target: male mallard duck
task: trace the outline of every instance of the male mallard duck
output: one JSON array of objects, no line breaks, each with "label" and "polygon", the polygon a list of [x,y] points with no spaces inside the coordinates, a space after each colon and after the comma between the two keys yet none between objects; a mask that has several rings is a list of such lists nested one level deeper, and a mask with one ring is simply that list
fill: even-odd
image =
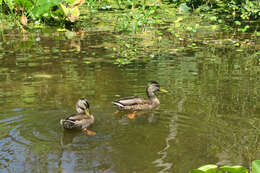
[{"label": "male mallard duck", "polygon": [[76,104],[76,109],[78,113],[74,114],[69,116],[65,119],[60,120],[60,124],[66,129],[81,129],[89,135],[93,135],[96,133],[87,129],[87,127],[94,123],[94,117],[91,113],[90,115],[89,106],[90,108],[88,100],[84,98],[82,98],[78,100]]},{"label": "male mallard duck", "polygon": [[153,82],[149,82],[147,86],[146,91],[148,97],[147,99],[143,98],[139,98],[134,96],[132,97],[122,98],[118,100],[112,102],[112,104],[116,105],[119,109],[120,110],[132,110],[134,111],[131,115],[127,116],[132,119],[133,119],[135,115],[137,110],[143,110],[152,109],[158,106],[159,106],[160,102],[156,95],[155,94],[156,91],[166,92],[168,91],[160,87],[160,86],[158,82],[152,81]]}]

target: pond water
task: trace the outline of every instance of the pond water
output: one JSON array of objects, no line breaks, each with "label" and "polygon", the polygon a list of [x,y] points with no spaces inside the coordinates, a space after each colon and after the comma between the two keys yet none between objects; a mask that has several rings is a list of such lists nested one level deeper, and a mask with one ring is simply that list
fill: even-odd
[{"label": "pond water", "polygon": [[[234,164],[240,164],[249,167],[252,160],[259,158],[260,154],[259,128],[260,118],[260,87],[259,74],[260,70],[258,46],[260,40],[255,40],[256,46],[241,49],[232,44],[202,45],[196,49],[184,49],[180,52],[174,50],[174,42],[170,41],[167,35],[150,50],[145,51],[151,54],[146,59],[138,60],[126,66],[115,65],[111,46],[116,45],[113,32],[97,31],[90,31],[69,39],[65,33],[46,31],[39,31],[30,33],[22,33],[14,31],[2,31],[0,50],[0,168],[1,172],[104,172],[109,173],[140,172],[144,173],[159,172],[168,172],[183,173],[202,165],[212,163],[221,165]],[[161,104],[158,109],[138,114],[134,120],[128,119],[126,113],[114,114],[115,110],[111,103],[114,99],[134,95],[145,97],[145,89],[148,82],[153,80],[159,82],[169,93],[158,93]],[[88,136],[80,131],[66,131],[59,125],[59,120],[75,112],[76,100],[83,97],[87,98],[90,103],[90,109],[97,121],[90,129],[96,132],[96,136]],[[210,42],[213,38],[203,38]]]}]

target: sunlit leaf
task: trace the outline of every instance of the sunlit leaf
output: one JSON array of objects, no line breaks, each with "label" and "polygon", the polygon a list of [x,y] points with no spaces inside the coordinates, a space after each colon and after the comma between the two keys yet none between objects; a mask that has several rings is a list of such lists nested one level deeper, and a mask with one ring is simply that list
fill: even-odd
[{"label": "sunlit leaf", "polygon": [[239,21],[235,21],[234,23],[239,26],[241,25],[241,22]]},{"label": "sunlit leaf", "polygon": [[60,32],[65,32],[67,30],[64,28],[58,28],[57,31]]},{"label": "sunlit leaf", "polygon": [[237,165],[239,166],[224,166],[220,167],[220,169],[229,173],[248,173],[248,171],[245,167],[241,166]]},{"label": "sunlit leaf", "polygon": [[183,20],[183,17],[178,17],[176,21],[175,22],[177,23]]},{"label": "sunlit leaf", "polygon": [[68,15],[68,18],[71,22],[75,22],[78,18],[80,14],[78,7],[73,7],[75,8],[70,9],[70,15]]},{"label": "sunlit leaf", "polygon": [[260,173],[260,160],[256,160],[252,162],[252,173]]},{"label": "sunlit leaf", "polygon": [[51,8],[58,5],[60,1],[61,0],[38,0],[36,4],[32,10],[31,13],[33,18],[38,18],[51,10]]},{"label": "sunlit leaf", "polygon": [[209,164],[210,165],[205,165],[197,169],[203,171],[206,173],[217,173],[217,167],[218,169],[217,165]]},{"label": "sunlit leaf", "polygon": [[[13,10],[15,5],[14,0],[4,0],[5,4],[7,5],[10,10]],[[2,4],[2,3],[1,2],[1,4]]]},{"label": "sunlit leaf", "polygon": [[69,12],[69,7],[68,9],[65,5],[64,6],[61,2],[60,5],[62,9],[62,11],[63,11],[65,16],[68,16]]},{"label": "sunlit leaf", "polygon": [[15,6],[20,7],[22,7],[24,10],[25,11],[31,10],[34,6],[33,2],[29,0],[13,0],[13,1],[15,4]]},{"label": "sunlit leaf", "polygon": [[210,21],[214,21],[212,22],[217,21],[217,17],[215,16],[211,16],[210,19]]},{"label": "sunlit leaf", "polygon": [[80,14],[78,7],[74,7],[74,8],[67,7],[61,3],[60,4],[60,5],[62,9],[62,11],[63,11],[66,18],[70,20],[68,21],[75,22],[77,20]]}]

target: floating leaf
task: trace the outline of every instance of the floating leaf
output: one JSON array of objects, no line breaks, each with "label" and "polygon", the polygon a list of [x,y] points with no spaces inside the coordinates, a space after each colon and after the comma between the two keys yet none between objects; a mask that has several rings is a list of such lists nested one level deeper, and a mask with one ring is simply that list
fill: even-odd
[{"label": "floating leaf", "polygon": [[237,165],[239,166],[224,166],[220,167],[220,169],[226,172],[231,173],[248,173],[248,171],[245,167],[241,166]]}]

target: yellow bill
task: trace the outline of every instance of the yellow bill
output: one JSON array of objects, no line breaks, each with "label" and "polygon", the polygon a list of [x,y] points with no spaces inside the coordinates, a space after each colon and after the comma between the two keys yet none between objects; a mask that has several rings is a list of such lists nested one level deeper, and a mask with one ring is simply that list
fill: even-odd
[{"label": "yellow bill", "polygon": [[89,110],[90,109],[86,109],[85,112],[85,114],[89,116],[90,115]]},{"label": "yellow bill", "polygon": [[159,91],[166,93],[168,92],[166,89],[162,88],[161,87]]}]

